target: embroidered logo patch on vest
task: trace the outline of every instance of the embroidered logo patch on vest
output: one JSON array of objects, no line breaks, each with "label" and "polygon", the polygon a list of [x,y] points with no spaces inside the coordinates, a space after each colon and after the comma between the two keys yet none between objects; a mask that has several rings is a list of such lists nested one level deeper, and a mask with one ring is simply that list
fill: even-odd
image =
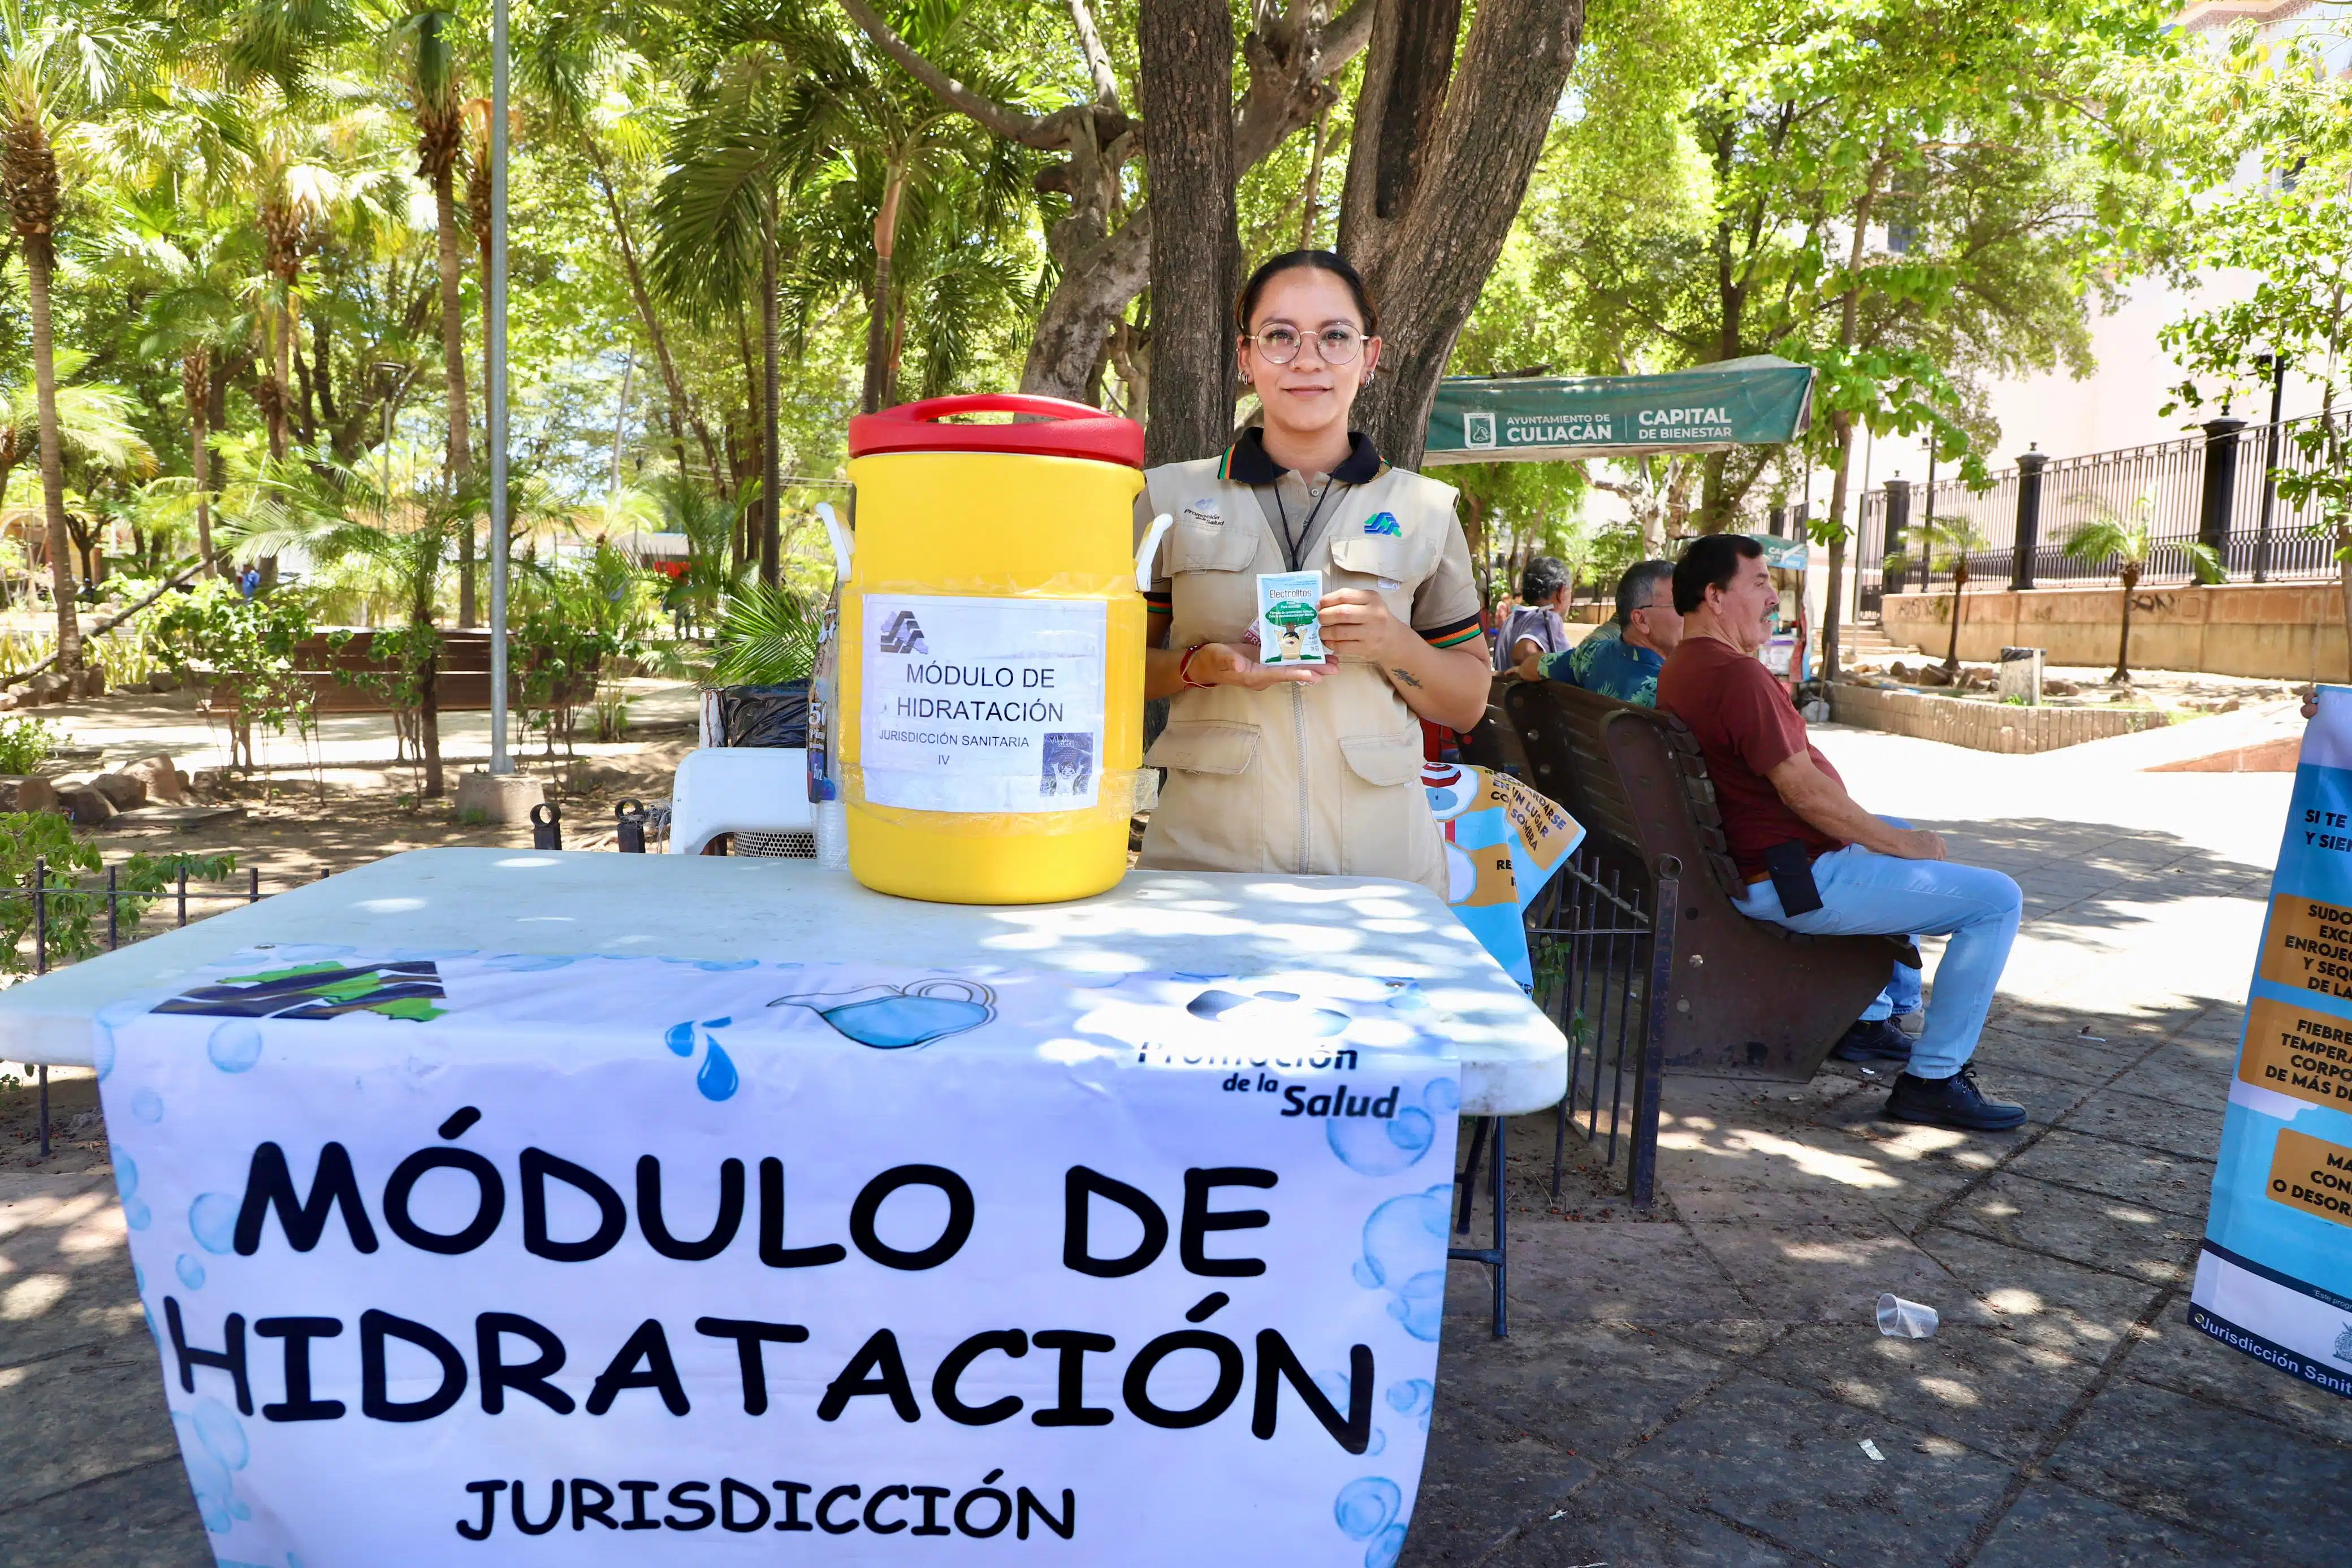
[{"label": "embroidered logo patch on vest", "polygon": [[1367,536],[1401,537],[1401,525],[1393,513],[1383,510],[1366,519],[1362,528]]},{"label": "embroidered logo patch on vest", "polygon": [[1188,519],[1212,525],[1221,525],[1224,522],[1215,498],[1211,497],[1201,497],[1183,508],[1183,515]]}]

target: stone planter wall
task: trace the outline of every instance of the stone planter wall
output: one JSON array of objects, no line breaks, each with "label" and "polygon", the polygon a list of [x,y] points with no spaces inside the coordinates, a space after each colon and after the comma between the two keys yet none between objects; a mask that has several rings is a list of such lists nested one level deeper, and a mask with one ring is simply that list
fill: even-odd
[{"label": "stone planter wall", "polygon": [[[2134,668],[2189,671],[2294,681],[2343,681],[2347,675],[2340,590],[2331,582],[2304,582],[2146,589],[2134,595],[2130,657]],[[1962,660],[1987,664],[2007,645],[2045,648],[2051,664],[2097,668],[2113,666],[2121,629],[2121,589],[2112,584],[2029,591],[1969,588],[1958,645]],[[1884,630],[1890,640],[1942,658],[1949,637],[1952,596],[1948,590],[1930,594],[1909,592],[1887,596],[1882,605]]]},{"label": "stone planter wall", "polygon": [[2166,716],[2149,709],[2033,707],[1967,701],[1952,696],[1842,685],[1830,686],[1831,713],[1836,722],[1994,752],[2028,755],[2165,726]]}]

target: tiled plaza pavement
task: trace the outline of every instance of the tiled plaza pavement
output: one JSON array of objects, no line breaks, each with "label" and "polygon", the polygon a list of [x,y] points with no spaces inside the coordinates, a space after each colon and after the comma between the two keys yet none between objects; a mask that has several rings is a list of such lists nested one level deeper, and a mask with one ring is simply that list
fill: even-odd
[{"label": "tiled plaza pavement", "polygon": [[[1549,1198],[1551,1124],[1530,1116],[1513,1133],[1513,1337],[1487,1337],[1484,1270],[1455,1265],[1429,1461],[1404,1563],[1626,1568],[1650,1564],[2290,1565],[2343,1568],[2352,1552],[2352,1404],[2313,1393],[2189,1330],[2184,1307],[2264,889],[2285,799],[2284,779],[2143,775],[2116,781],[1885,737],[1833,734],[1823,743],[1863,800],[1948,831],[1961,857],[2011,870],[2026,888],[2029,918],[1979,1059],[1990,1086],[2027,1103],[2034,1119],[2019,1134],[1967,1137],[1878,1120],[1883,1091],[1849,1068],[1801,1085],[1670,1082],[1656,1207],[1632,1214],[1583,1155],[1558,1206]],[[10,1568],[199,1568],[211,1561],[176,1458],[94,1126],[42,1169],[0,1172],[0,1560]],[[1937,1306],[1944,1326],[1923,1342],[1882,1338],[1871,1312],[1883,1290]],[[86,1082],[59,1092],[63,1120],[90,1107]]]}]

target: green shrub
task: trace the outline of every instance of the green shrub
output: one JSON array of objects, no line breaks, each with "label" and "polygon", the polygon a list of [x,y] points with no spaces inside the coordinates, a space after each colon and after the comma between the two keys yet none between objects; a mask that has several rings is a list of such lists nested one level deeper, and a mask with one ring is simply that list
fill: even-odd
[{"label": "green shrub", "polygon": [[25,775],[35,772],[39,764],[54,753],[61,737],[47,724],[29,716],[0,721],[0,774]]},{"label": "green shrub", "polygon": [[[53,813],[0,813],[0,973],[23,973],[33,967],[33,954],[18,950],[33,931],[35,912],[30,885],[37,863],[45,862],[47,951],[51,964],[84,958],[103,950],[108,909],[100,858],[95,846],[74,838],[68,821]],[[218,881],[235,872],[235,856],[180,852],[158,856],[136,853],[115,867],[118,894],[136,895],[118,897],[118,931],[133,933],[146,910],[171,887],[183,869],[192,881]]]}]

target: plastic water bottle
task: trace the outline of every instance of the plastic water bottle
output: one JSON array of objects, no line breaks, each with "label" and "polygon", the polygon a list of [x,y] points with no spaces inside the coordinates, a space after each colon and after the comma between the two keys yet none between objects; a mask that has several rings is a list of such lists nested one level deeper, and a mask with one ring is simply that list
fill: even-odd
[{"label": "plastic water bottle", "polygon": [[840,798],[833,730],[836,722],[838,653],[836,637],[839,591],[837,584],[824,611],[809,693],[807,746],[807,780],[818,864],[824,869],[846,870],[848,865],[845,804]]}]

